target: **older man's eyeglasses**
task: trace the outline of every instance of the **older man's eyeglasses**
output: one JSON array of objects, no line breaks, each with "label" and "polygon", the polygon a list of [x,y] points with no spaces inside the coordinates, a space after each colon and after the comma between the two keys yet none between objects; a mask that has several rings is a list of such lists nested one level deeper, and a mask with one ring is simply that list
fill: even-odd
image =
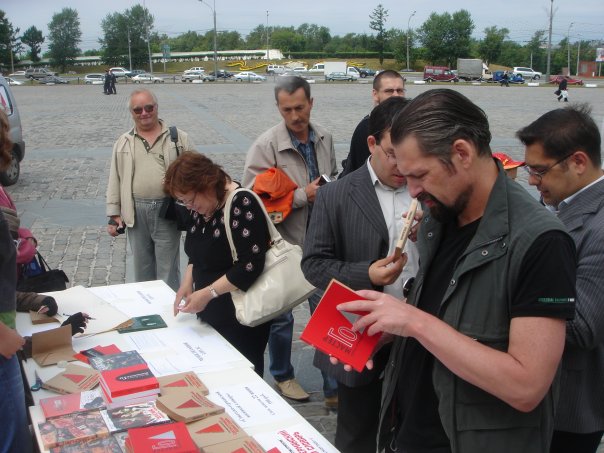
[{"label": "older man's eyeglasses", "polygon": [[148,104],[141,107],[133,107],[132,110],[133,113],[138,115],[142,114],[143,110],[147,113],[152,113],[154,110],[156,105],[154,104]]},{"label": "older man's eyeglasses", "polygon": [[560,164],[572,156],[574,152],[567,155],[560,159],[550,166],[543,169],[537,170],[531,166],[525,165],[523,167],[528,174],[530,178],[532,176],[541,181],[544,176],[551,170],[556,166]]}]

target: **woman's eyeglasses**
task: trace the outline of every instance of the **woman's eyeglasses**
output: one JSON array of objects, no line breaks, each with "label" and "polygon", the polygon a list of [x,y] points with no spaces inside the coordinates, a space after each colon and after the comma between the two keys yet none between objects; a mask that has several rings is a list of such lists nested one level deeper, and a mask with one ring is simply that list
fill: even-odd
[{"label": "woman's eyeglasses", "polygon": [[131,109],[133,113],[138,115],[142,114],[143,110],[147,113],[151,113],[153,112],[155,108],[155,104],[148,104],[141,107],[135,107]]}]

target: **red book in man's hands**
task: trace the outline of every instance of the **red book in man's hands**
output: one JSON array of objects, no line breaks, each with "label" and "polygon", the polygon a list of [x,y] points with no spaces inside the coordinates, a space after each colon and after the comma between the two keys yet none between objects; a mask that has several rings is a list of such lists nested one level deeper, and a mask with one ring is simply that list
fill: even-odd
[{"label": "red book in man's hands", "polygon": [[358,300],[366,300],[351,289],[336,280],[332,280],[326,290],[318,306],[301,335],[301,339],[323,352],[336,358],[340,361],[351,366],[355,370],[359,372],[363,371],[367,361],[371,356],[382,334],[370,336],[365,332],[357,332],[352,330],[352,323],[359,317],[367,313],[363,311],[349,312],[340,312],[336,307],[341,303]]}]

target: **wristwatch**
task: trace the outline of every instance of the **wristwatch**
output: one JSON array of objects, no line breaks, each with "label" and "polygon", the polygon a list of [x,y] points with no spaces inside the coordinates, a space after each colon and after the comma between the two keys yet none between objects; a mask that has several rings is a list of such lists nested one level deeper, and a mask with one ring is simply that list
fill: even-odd
[{"label": "wristwatch", "polygon": [[212,296],[212,298],[218,298],[219,296],[218,292],[210,285],[208,288],[210,293]]}]

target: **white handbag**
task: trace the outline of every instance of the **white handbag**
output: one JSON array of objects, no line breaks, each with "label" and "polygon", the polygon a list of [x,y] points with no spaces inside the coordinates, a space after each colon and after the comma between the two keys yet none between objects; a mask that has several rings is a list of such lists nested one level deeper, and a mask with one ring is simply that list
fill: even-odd
[{"label": "white handbag", "polygon": [[265,256],[265,265],[262,273],[247,291],[238,290],[230,292],[235,308],[237,320],[243,325],[253,327],[268,321],[287,311],[291,310],[305,300],[316,290],[305,278],[300,267],[302,252],[299,246],[291,244],[284,240],[270,219],[262,201],[254,192],[241,188],[232,192],[227,198],[224,209],[225,228],[232,255],[233,264],[239,259],[233,243],[230,219],[230,209],[232,201],[234,195],[243,191],[247,195],[251,194],[257,199],[264,212],[271,239],[271,245]]}]

